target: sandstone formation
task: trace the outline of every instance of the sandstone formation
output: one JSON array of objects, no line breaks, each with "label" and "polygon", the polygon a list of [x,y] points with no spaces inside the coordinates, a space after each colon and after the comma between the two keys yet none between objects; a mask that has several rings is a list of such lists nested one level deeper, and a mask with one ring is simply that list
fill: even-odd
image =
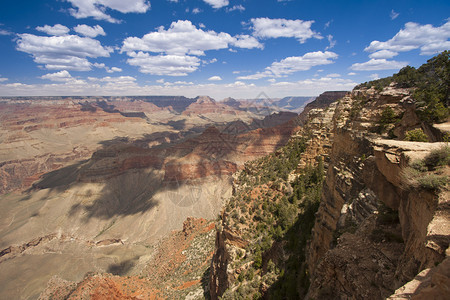
[{"label": "sandstone formation", "polygon": [[[442,141],[448,134],[449,122],[430,126],[420,118],[412,96],[414,88],[400,88],[393,83],[381,90],[366,87],[347,93],[337,93],[342,99],[323,99],[312,102],[298,119],[305,126],[292,139],[306,138],[304,151],[300,155],[298,167],[290,172],[287,180],[271,179],[282,183],[261,184],[259,176],[263,164],[258,161],[250,163],[234,177],[233,196],[221,214],[221,224],[217,232],[215,253],[212,260],[210,283],[212,299],[229,299],[246,293],[255,297],[295,298],[304,295],[309,299],[446,299],[450,286],[448,267],[449,225],[450,221],[448,179],[450,169],[448,163],[448,146]],[[292,193],[296,193],[296,179],[320,161],[324,162],[326,174],[322,189],[320,203],[306,248],[306,254],[293,270],[288,259],[297,252],[288,248],[294,231],[296,240],[309,233],[295,230],[297,223],[284,235],[277,235],[277,225],[283,217],[279,199],[289,199],[288,208],[301,199],[293,200]],[[437,156],[439,152],[446,162],[439,168],[429,167],[413,180],[409,172],[431,157]],[[417,129],[423,131],[428,142],[405,141],[408,132]],[[286,149],[268,157],[284,157]],[[426,182],[425,178],[436,178],[436,183]],[[423,184],[417,184],[418,176],[424,177]],[[250,173],[250,178],[242,176],[242,172]],[[298,220],[303,216],[300,209]],[[269,230],[267,235],[261,228]],[[263,212],[255,213],[259,208]]]},{"label": "sandstone formation", "polygon": [[[88,272],[110,272],[125,275],[137,275],[147,266],[155,243],[183,225],[183,221],[190,217],[213,219],[231,193],[230,176],[247,161],[270,153],[285,143],[296,128],[296,123],[280,124],[288,119],[281,115],[270,118],[271,123],[279,126],[259,129],[250,128],[247,122],[253,119],[253,114],[229,115],[221,116],[219,111],[189,116],[180,114],[170,108],[155,107],[145,102],[120,103],[120,99],[80,100],[52,100],[33,102],[25,99],[2,104],[2,142],[0,152],[4,158],[1,166],[3,191],[14,191],[2,196],[0,219],[0,245],[2,272],[0,276],[0,296],[7,298],[20,294],[25,298],[36,298],[54,274],[61,274],[60,278],[52,279],[49,285],[67,282],[70,288]],[[108,290],[117,297],[134,297],[118,287],[124,283],[123,279],[90,275],[83,288],[93,287],[92,293],[101,298]],[[191,280],[181,281],[170,290],[160,289],[151,295],[164,295],[177,291],[196,297],[204,292],[197,274]],[[246,124],[243,131],[231,130],[236,124]],[[217,116],[217,123],[207,119],[204,115]],[[145,117],[124,114],[137,112],[145,113]],[[201,261],[193,254],[190,264]],[[37,264],[43,267],[29,270],[28,266]],[[147,281],[137,280],[139,287]],[[201,265],[203,273],[209,264]],[[7,149],[20,149],[23,151],[11,151]],[[175,248],[172,257],[179,250]]]},{"label": "sandstone formation", "polygon": [[[333,144],[330,156],[331,160],[323,189],[322,200],[316,219],[308,251],[307,264],[312,277],[308,297],[312,299],[323,299],[348,297],[377,299],[387,297],[397,288],[411,279],[423,269],[432,268],[443,261],[449,241],[448,223],[449,219],[447,191],[438,195],[434,192],[424,189],[419,190],[407,188],[402,171],[413,161],[423,157],[432,150],[444,147],[444,143],[424,143],[389,140],[371,132],[378,124],[383,111],[388,107],[402,117],[392,130],[398,137],[404,137],[405,131],[422,126],[407,100],[409,96],[410,90],[389,87],[379,93],[372,90],[355,90],[338,102],[333,119]],[[436,137],[429,136],[431,141]]]},{"label": "sandstone formation", "polygon": [[327,91],[318,96],[315,100],[307,104],[300,114],[299,120],[301,123],[305,123],[305,122],[308,118],[308,114],[310,110],[315,109],[323,109],[327,108],[330,104],[343,97],[349,92],[346,91]]},{"label": "sandstone formation", "polygon": [[183,112],[184,115],[190,115],[194,114],[195,115],[212,113],[229,114],[239,114],[239,110],[237,110],[231,106],[229,106],[225,103],[221,102],[217,102],[213,99],[207,96],[199,96],[194,103],[190,104]]}]

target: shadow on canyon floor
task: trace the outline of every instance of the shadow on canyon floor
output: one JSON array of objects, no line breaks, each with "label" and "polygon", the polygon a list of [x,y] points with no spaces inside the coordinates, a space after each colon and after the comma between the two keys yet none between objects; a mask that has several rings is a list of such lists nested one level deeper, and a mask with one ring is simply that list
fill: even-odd
[{"label": "shadow on canyon floor", "polygon": [[[102,147],[97,150],[90,160],[81,161],[69,166],[44,174],[39,182],[34,184],[34,188],[55,190],[61,193],[69,188],[81,188],[75,197],[79,197],[69,211],[69,217],[81,213],[85,222],[92,218],[109,219],[119,216],[126,216],[147,212],[159,204],[153,197],[159,191],[173,191],[191,189],[194,196],[201,192],[194,189],[197,184],[197,180],[213,175],[219,177],[232,175],[236,168],[236,164],[228,159],[243,155],[248,147],[258,150],[262,148],[262,152],[283,146],[289,138],[290,134],[281,135],[278,129],[268,128],[258,132],[253,136],[246,133],[237,136],[214,131],[210,131],[204,135],[189,138],[180,143],[175,143],[163,149],[148,148],[148,141],[169,134],[175,134],[174,139],[180,139],[180,133],[158,133],[147,135],[138,140],[131,140],[126,137],[117,137],[111,140],[101,142]],[[139,158],[146,157],[159,162],[148,165],[135,164],[130,167],[124,167],[123,160],[135,157]],[[90,191],[80,186],[90,183],[103,184],[101,191]],[[202,157],[202,161],[188,162],[183,158],[194,152]],[[92,177],[88,176],[81,180],[80,175],[93,173]],[[117,144],[121,145],[118,149],[114,149]],[[182,196],[180,192],[173,197]],[[264,149],[267,144],[271,148]],[[93,165],[97,165],[94,169],[90,169]],[[168,160],[169,156],[174,159]]]},{"label": "shadow on canyon floor", "polygon": [[107,269],[107,273],[110,273],[114,275],[124,276],[125,275],[135,266],[136,262],[139,258],[140,257],[133,257],[135,258],[125,260],[118,263],[116,263],[109,265]]}]

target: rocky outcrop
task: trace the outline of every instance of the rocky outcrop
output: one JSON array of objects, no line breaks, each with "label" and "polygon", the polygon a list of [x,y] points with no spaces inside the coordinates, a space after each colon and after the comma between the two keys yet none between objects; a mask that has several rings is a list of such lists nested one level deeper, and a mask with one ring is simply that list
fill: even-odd
[{"label": "rocky outcrop", "polygon": [[315,100],[307,104],[300,115],[299,116],[299,121],[301,124],[305,124],[305,123],[308,119],[311,120],[308,116],[309,111],[313,109],[317,109],[318,108],[323,109],[327,108],[330,104],[345,96],[348,92],[349,91],[327,91],[318,96]]},{"label": "rocky outcrop", "polygon": [[379,93],[372,90],[355,91],[341,99],[337,105],[333,120],[333,144],[330,155],[330,162],[320,205],[308,250],[307,260],[311,281],[308,297],[312,299],[349,298],[370,298],[377,299],[389,296],[397,288],[414,277],[422,270],[433,267],[443,261],[450,241],[448,227],[444,229],[450,220],[448,208],[448,196],[424,189],[407,189],[402,172],[412,161],[423,157],[432,150],[444,146],[440,143],[423,143],[388,140],[373,132],[373,128],[379,128],[382,112],[389,106],[399,117],[397,124],[387,125],[396,136],[404,136],[405,131],[421,125],[407,101],[409,94],[408,90],[390,87]]},{"label": "rocky outcrop", "polygon": [[[214,240],[214,223],[206,221],[205,219],[188,217],[184,222],[182,230],[174,231],[165,239],[155,246],[153,254],[139,275],[123,276],[127,268],[132,263],[126,261],[111,268],[110,273],[89,273],[85,275],[84,279],[78,282],[65,281],[56,275],[48,282],[47,286],[38,299],[162,299],[198,298],[206,293],[204,275],[207,271]],[[123,242],[118,240],[97,241],[96,246],[103,246]]]},{"label": "rocky outcrop", "polygon": [[213,99],[207,96],[198,96],[195,102],[191,104],[183,111],[182,115],[198,115],[212,113],[227,114],[231,114],[235,115],[239,114],[239,109],[236,109],[222,102],[217,102]]}]

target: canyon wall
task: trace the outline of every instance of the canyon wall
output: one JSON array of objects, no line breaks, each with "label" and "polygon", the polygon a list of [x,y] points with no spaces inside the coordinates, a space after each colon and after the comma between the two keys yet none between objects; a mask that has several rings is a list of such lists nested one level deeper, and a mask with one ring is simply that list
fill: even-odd
[{"label": "canyon wall", "polygon": [[407,142],[388,138],[388,132],[379,132],[380,120],[387,106],[399,116],[395,123],[387,125],[386,131],[394,132],[395,136],[403,138],[408,130],[424,127],[414,112],[414,105],[410,102],[410,90],[389,87],[380,92],[369,90],[356,90],[339,101],[333,119],[333,144],[330,156],[330,162],[323,188],[322,198],[308,250],[307,260],[311,281],[308,298],[314,299],[371,298],[376,299],[388,297],[396,289],[425,269],[434,267],[444,260],[449,241],[449,204],[448,191],[439,192],[419,187],[409,188],[403,174],[406,167],[415,160],[423,158],[434,149],[442,148],[445,143]]},{"label": "canyon wall", "polygon": [[[210,290],[212,299],[227,299],[246,294],[261,298],[356,299],[407,299],[411,297],[444,299],[449,287],[449,273],[445,266],[449,263],[450,216],[449,195],[447,185],[450,168],[445,164],[440,168],[423,170],[411,177],[411,166],[430,157],[430,153],[449,153],[445,143],[439,142],[446,134],[447,123],[432,127],[420,120],[412,97],[413,89],[398,88],[392,85],[380,90],[364,88],[347,93],[336,92],[342,98],[336,102],[326,98],[310,104],[308,109],[296,120],[304,127],[292,136],[292,141],[305,138],[304,151],[300,153],[297,167],[291,170],[286,180],[273,177],[267,183],[260,181],[261,168],[269,167],[258,161],[246,165],[242,171],[234,176],[233,196],[222,212],[216,239],[216,249],[211,263]],[[298,179],[322,161],[326,174],[321,191],[320,201],[310,233],[300,230],[309,219],[306,214],[309,194],[295,199]],[[302,203],[295,222],[283,235],[277,234],[277,226],[283,218],[283,199],[288,199],[287,206],[294,211],[296,202]],[[428,142],[404,141],[411,130],[423,131]],[[284,148],[265,159],[274,164],[282,165],[274,158],[287,159],[291,150]],[[292,242],[304,240],[309,238],[305,246],[296,245],[305,249],[305,258],[289,246]],[[417,184],[418,178],[441,178],[440,187],[425,183]],[[242,180],[244,170],[251,177]],[[297,260],[292,268],[292,256]]]}]

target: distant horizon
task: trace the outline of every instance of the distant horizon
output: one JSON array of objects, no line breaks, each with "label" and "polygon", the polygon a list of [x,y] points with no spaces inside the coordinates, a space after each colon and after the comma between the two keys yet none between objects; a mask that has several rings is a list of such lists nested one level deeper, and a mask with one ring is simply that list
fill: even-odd
[{"label": "distant horizon", "polygon": [[320,0],[312,2],[281,0],[265,1],[263,5],[258,1],[230,0],[129,0],[125,2],[92,0],[68,0],[26,1],[5,3],[0,13],[0,96],[94,95],[184,95],[188,98],[206,94],[215,99],[232,98],[252,99],[262,92],[271,98],[281,98],[285,95],[317,95],[330,90],[352,90],[357,84],[392,75],[407,65],[418,67],[437,54],[450,48],[450,2],[441,0],[419,1],[331,1]]},{"label": "distant horizon", "polygon": [[[188,99],[193,99],[205,96],[209,97],[214,100],[219,102],[224,100],[230,98],[237,100],[237,101],[242,100],[249,100],[264,99],[268,99],[266,98],[242,98],[228,97],[217,99],[208,95],[198,95],[194,97],[189,97],[182,95],[40,95],[36,96],[20,95],[15,96],[0,96],[0,99],[9,98],[49,98],[53,97],[70,98],[80,98],[103,97],[135,97],[184,97]],[[321,94],[317,95],[305,95],[307,96],[302,95],[278,97],[268,98],[270,99],[279,99],[301,97],[306,98],[317,97]],[[339,91],[335,90],[330,91],[324,91],[327,92],[351,92],[348,90],[341,90]]]}]

